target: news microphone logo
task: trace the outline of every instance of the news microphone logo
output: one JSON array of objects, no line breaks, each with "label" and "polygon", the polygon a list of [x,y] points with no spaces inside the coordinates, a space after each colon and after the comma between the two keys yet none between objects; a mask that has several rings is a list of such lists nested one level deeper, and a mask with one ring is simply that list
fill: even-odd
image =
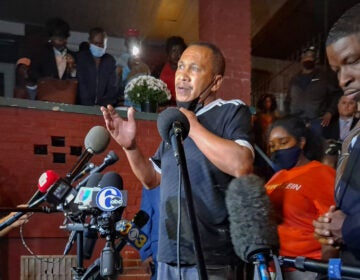
[{"label": "news microphone logo", "polygon": [[126,204],[122,193],[118,188],[114,187],[105,187],[100,190],[96,197],[96,204],[98,208],[104,211],[113,211],[120,207],[125,206],[126,206]]},{"label": "news microphone logo", "polygon": [[147,235],[143,232],[141,230],[134,222],[124,220],[120,220],[117,224],[116,228],[125,239],[134,247],[139,250],[140,249],[144,246],[148,239]]},{"label": "news microphone logo", "polygon": [[89,208],[92,206],[97,206],[95,205],[97,204],[93,205],[93,197],[95,192],[95,194],[97,193],[101,190],[100,188],[92,187],[81,187],[79,191],[77,196],[75,199],[74,203],[81,204],[85,208]]},{"label": "news microphone logo", "polygon": [[137,228],[131,228],[128,234],[128,238],[130,242],[134,244],[135,248],[139,249],[143,247],[147,240],[147,239],[146,235]]}]

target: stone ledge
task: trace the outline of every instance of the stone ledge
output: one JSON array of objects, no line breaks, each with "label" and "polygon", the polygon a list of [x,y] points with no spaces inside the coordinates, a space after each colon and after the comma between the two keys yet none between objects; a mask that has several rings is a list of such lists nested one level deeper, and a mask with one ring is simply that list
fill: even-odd
[{"label": "stone ledge", "polygon": [[[88,106],[68,104],[34,100],[13,98],[0,97],[0,107],[10,107],[17,108],[34,109],[52,111],[75,113],[93,115],[102,115],[101,111],[99,106]],[[145,120],[156,121],[158,114],[152,113],[136,112],[135,117],[136,119]],[[127,116],[127,107],[116,107],[116,110],[119,112],[120,116],[126,118]]]}]

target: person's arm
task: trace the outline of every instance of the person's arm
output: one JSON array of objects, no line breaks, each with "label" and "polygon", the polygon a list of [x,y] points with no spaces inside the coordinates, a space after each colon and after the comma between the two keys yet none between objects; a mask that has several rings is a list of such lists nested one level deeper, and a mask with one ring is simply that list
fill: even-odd
[{"label": "person's arm", "polygon": [[128,110],[128,121],[123,120],[111,105],[108,105],[107,108],[101,106],[101,111],[102,111],[107,128],[110,134],[113,138],[124,150],[127,157],[132,170],[137,178],[148,188],[154,188],[160,184],[160,175],[155,170],[152,164],[148,158],[144,156],[140,149],[138,147],[135,140],[136,134],[136,125],[134,117],[135,113],[135,109],[131,107]]},{"label": "person's arm", "polygon": [[323,127],[327,127],[330,124],[333,114],[329,112],[327,112],[320,118],[322,119],[321,124]]},{"label": "person's arm", "polygon": [[[22,216],[17,220],[13,223],[2,230],[0,232],[0,237],[4,236],[5,235],[13,229],[16,228],[25,223],[28,221],[28,215],[26,214]],[[13,212],[0,219],[0,224],[6,221],[16,214],[18,212]],[[24,206],[23,204],[22,206]]]},{"label": "person's arm", "polygon": [[218,168],[225,173],[237,177],[251,172],[253,165],[253,156],[252,151],[248,147],[240,145],[232,140],[222,138],[212,133],[200,124],[195,114],[192,112],[180,107],[180,111],[185,114],[189,121],[190,125],[189,137],[194,141],[197,146],[206,157]]}]

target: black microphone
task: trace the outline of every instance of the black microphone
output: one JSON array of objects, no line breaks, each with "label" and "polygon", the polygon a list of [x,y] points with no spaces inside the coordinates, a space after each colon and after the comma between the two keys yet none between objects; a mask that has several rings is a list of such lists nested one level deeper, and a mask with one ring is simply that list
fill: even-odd
[{"label": "black microphone", "polygon": [[135,248],[139,250],[144,246],[148,239],[148,237],[141,229],[148,221],[150,217],[145,211],[141,210],[136,213],[132,220],[132,221],[123,220],[119,221],[116,225],[116,230],[120,232],[122,238],[120,242],[116,247],[116,252],[120,252],[124,246],[128,243]]},{"label": "black microphone", "polygon": [[73,183],[82,177],[86,174],[90,172],[96,167],[94,163],[88,162],[90,163],[87,163],[83,169],[75,176],[74,177],[71,182],[72,183]]},{"label": "black microphone", "polygon": [[100,126],[93,126],[87,134],[84,141],[85,150],[80,156],[77,162],[70,172],[66,176],[66,178],[61,178],[57,180],[49,190],[46,195],[46,201],[52,204],[57,205],[65,210],[71,209],[71,203],[77,194],[77,189],[74,189],[71,185],[71,183],[76,176],[83,170],[85,166],[93,155],[99,153],[103,152],[107,147],[110,140],[110,136],[108,132],[104,127]]},{"label": "black microphone", "polygon": [[106,148],[109,142],[110,138],[109,134],[105,128],[101,126],[94,126],[88,133],[85,138],[84,144],[86,149],[81,155],[77,162],[73,168],[66,176],[66,178],[60,178],[49,190],[46,195],[46,201],[57,206],[62,208],[64,211],[73,210],[76,212],[80,209],[70,208],[74,205],[71,204],[77,195],[77,190],[71,186],[71,182],[84,167],[88,162],[93,155],[94,154],[103,152]]},{"label": "black microphone", "polygon": [[188,135],[190,127],[188,120],[184,114],[178,109],[173,107],[169,107],[160,113],[157,120],[157,127],[160,135],[164,141],[170,144],[172,140],[171,141],[172,136],[181,133],[182,139],[185,139]]},{"label": "black microphone", "polygon": [[248,262],[258,261],[263,266],[259,268],[266,274],[264,267],[268,256],[272,255],[273,252],[278,250],[279,246],[279,239],[277,233],[277,226],[274,213],[272,208],[270,199],[266,193],[263,180],[257,176],[252,174],[233,179],[229,184],[225,199],[227,208],[229,215],[231,237],[235,252],[243,261]]},{"label": "black microphone", "polygon": [[127,203],[127,192],[123,190],[123,181],[121,176],[117,172],[111,171],[104,174],[98,185],[98,187],[102,189],[97,196],[97,200],[96,203],[99,209],[105,212],[113,212],[113,217],[116,221],[120,220],[123,210]]},{"label": "black microphone", "polygon": [[[47,194],[47,193],[59,179],[60,178],[58,174],[51,170],[48,170],[41,175],[39,179],[38,186],[38,190],[33,196],[30,200],[28,204],[28,208],[32,208],[37,206],[39,205],[46,200]],[[16,221],[22,216],[26,214],[26,212],[17,212],[11,217],[2,223],[0,225],[0,230],[2,230]],[[43,195],[38,198],[38,194]],[[21,210],[21,208],[18,209]]]},{"label": "black microphone", "polygon": [[[105,157],[102,164],[98,166],[94,166],[96,167],[90,171],[90,174],[97,173],[102,171],[107,167],[113,164],[119,160],[119,158],[114,151],[109,151],[109,152]],[[89,178],[90,177],[87,177],[80,182],[79,182],[76,188],[77,189],[86,184]]]},{"label": "black microphone", "polygon": [[80,157],[71,171],[66,175],[66,176],[70,183],[84,167],[88,162],[93,155],[101,153],[106,149],[110,140],[110,136],[107,130],[102,126],[93,126],[88,133],[85,138],[84,142],[85,150],[80,156]]},{"label": "black microphone", "polygon": [[106,172],[103,176],[98,185],[101,189],[97,195],[96,200],[97,207],[104,212],[97,218],[100,236],[106,237],[106,244],[101,253],[100,266],[100,276],[114,276],[117,270],[118,264],[118,257],[115,253],[114,240],[116,236],[116,222],[120,220],[123,211],[126,204],[122,189],[123,189],[123,181],[120,175],[115,172]]}]

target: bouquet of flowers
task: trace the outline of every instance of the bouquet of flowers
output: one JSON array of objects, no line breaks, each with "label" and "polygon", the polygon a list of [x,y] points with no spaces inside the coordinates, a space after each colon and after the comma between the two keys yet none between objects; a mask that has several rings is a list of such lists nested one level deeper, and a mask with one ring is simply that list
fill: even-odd
[{"label": "bouquet of flowers", "polygon": [[124,91],[125,95],[125,99],[129,99],[132,102],[139,105],[147,101],[154,103],[160,104],[165,102],[171,98],[171,94],[165,83],[159,79],[149,75],[141,75],[134,78],[129,81],[126,86]]}]

